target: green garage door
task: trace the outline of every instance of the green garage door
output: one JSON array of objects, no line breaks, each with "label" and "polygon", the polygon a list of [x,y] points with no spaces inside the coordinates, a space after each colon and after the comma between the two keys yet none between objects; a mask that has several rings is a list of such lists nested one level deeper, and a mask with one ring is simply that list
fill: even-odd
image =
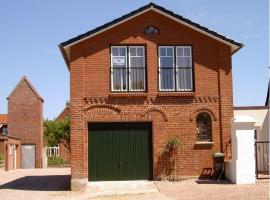
[{"label": "green garage door", "polygon": [[152,148],[151,127],[151,123],[95,123],[93,124],[89,124],[88,151],[88,175],[90,181],[127,180],[143,180],[152,178]]}]

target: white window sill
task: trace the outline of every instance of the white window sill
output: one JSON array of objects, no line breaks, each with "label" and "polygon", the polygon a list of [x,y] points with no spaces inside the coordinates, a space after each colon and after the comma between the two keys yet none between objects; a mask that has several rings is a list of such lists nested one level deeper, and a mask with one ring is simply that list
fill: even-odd
[{"label": "white window sill", "polygon": [[194,144],[199,145],[213,145],[215,143],[213,142],[197,142]]}]

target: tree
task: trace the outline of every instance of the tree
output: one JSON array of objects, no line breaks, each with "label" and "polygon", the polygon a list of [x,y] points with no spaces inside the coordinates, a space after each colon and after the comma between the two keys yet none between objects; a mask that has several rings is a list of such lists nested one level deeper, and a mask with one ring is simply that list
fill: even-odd
[{"label": "tree", "polygon": [[59,144],[59,143],[63,144],[66,148],[70,150],[70,119],[71,118],[67,117],[63,120],[55,120],[57,119],[52,120],[48,120],[48,119],[44,121],[44,139],[47,143],[48,146],[54,146]]}]

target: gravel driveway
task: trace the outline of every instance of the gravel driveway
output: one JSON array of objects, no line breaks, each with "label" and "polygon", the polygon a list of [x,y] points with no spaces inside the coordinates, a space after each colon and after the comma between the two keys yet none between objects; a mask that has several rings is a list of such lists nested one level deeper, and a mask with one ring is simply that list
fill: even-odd
[{"label": "gravel driveway", "polygon": [[[74,200],[81,199],[93,199],[89,192],[72,192],[67,190],[70,188],[69,182],[70,178],[70,168],[50,168],[48,169],[31,169],[25,170],[21,169],[7,172],[3,171],[0,171],[0,199],[6,200],[39,200],[70,199]],[[154,182],[159,191],[159,192],[143,194],[101,197],[95,198],[101,200],[116,200],[139,199],[141,200],[146,199],[157,200],[180,199],[190,200],[197,199],[203,200],[220,199],[230,200],[233,199],[242,200],[246,199],[255,200],[265,200],[269,199],[269,181],[265,179],[259,181],[255,184],[251,185],[235,185],[225,181],[217,183],[216,181],[204,181],[188,180],[177,182],[168,182],[164,181]]]}]

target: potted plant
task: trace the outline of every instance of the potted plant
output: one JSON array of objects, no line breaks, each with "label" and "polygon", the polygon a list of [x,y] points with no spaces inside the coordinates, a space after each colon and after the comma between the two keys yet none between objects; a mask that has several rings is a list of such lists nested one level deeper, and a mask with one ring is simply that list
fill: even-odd
[{"label": "potted plant", "polygon": [[181,142],[179,138],[175,136],[168,138],[165,145],[165,151],[173,155],[177,153],[180,148],[181,144]]}]

